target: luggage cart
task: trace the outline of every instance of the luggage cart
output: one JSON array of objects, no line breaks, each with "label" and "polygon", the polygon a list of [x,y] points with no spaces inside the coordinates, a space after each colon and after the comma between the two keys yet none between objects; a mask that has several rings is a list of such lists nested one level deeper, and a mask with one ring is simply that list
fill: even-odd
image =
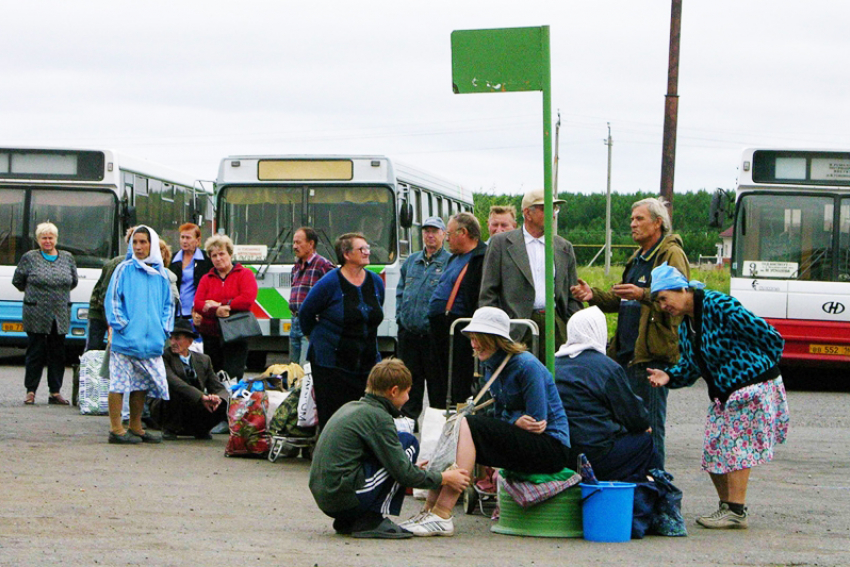
[{"label": "luggage cart", "polygon": [[268,455],[268,460],[273,463],[282,457],[289,458],[297,457],[300,451],[302,457],[308,460],[312,458],[312,453],[318,438],[318,431],[313,437],[296,437],[274,436],[270,437],[270,449]]},{"label": "luggage cart", "polygon": [[[467,514],[473,514],[477,508],[485,516],[491,515],[497,501],[497,492],[488,492],[478,487],[476,482],[472,482],[465,490],[463,495],[464,509]],[[465,325],[473,320],[470,318],[459,318],[451,324],[449,334],[450,347],[449,351],[447,397],[446,402],[446,417],[450,415],[452,404],[452,384],[453,350],[455,330],[459,324]],[[511,330],[524,327],[532,332],[532,344],[530,352],[536,356],[539,351],[539,328],[536,322],[530,319],[510,319]],[[482,477],[477,465],[473,477],[477,479]],[[476,376],[478,362],[476,358]]]}]

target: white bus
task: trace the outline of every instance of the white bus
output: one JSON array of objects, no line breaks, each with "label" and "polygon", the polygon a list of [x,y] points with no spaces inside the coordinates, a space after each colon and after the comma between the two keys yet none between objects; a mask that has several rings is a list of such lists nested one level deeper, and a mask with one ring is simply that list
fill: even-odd
[{"label": "white bus", "polygon": [[394,352],[396,344],[395,291],[401,265],[409,254],[421,249],[421,222],[430,216],[448,217],[462,211],[473,211],[472,194],[459,186],[414,169],[396,164],[384,156],[287,155],[283,156],[232,156],[222,160],[215,186],[217,230],[231,237],[235,245],[235,260],[252,269],[257,276],[259,291],[254,311],[265,334],[252,340],[250,365],[261,367],[267,351],[288,352],[290,275],[295,258],[291,247],[293,232],[302,226],[311,226],[319,235],[318,253],[336,263],[333,246],[336,238],[345,232],[363,232],[372,247],[370,270],[380,274],[386,286],[383,321],[378,333],[381,352]]},{"label": "white bus", "polygon": [[205,189],[190,176],[159,165],[100,149],[24,148],[1,147],[0,152],[0,346],[25,346],[27,341],[22,322],[22,294],[11,283],[15,268],[24,252],[38,248],[34,235],[36,225],[47,220],[56,224],[59,230],[58,249],[73,253],[78,268],[79,284],[72,292],[71,325],[66,339],[70,352],[80,352],[85,343],[88,303],[102,266],[108,260],[127,251],[123,236],[126,228],[140,222],[152,226],[176,252],[179,247],[179,226],[185,222],[196,222],[208,236],[213,232],[212,190]]},{"label": "white bus", "polygon": [[771,323],[786,340],[783,363],[793,365],[850,366],[850,152],[746,149],[744,153],[738,180],[731,271],[731,293],[748,308]]}]

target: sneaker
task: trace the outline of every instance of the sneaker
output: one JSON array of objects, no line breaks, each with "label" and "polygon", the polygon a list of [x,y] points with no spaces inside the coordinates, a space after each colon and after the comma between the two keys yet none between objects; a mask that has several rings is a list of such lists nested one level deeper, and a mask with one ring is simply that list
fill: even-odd
[{"label": "sneaker", "polygon": [[430,511],[422,510],[405,521],[400,523],[399,526],[403,528],[407,529],[409,525],[414,524],[418,522],[423,518],[429,515]]},{"label": "sneaker", "polygon": [[696,519],[697,524],[709,529],[748,529],[748,519],[747,509],[745,508],[743,514],[737,514],[729,508],[728,504],[724,502],[720,504],[719,509],[712,514],[707,516],[701,516]]},{"label": "sneaker", "polygon": [[454,529],[453,518],[444,519],[433,513],[429,512],[423,515],[414,522],[409,524],[402,525],[403,528],[411,532],[416,536],[422,537],[435,536],[454,536]]}]

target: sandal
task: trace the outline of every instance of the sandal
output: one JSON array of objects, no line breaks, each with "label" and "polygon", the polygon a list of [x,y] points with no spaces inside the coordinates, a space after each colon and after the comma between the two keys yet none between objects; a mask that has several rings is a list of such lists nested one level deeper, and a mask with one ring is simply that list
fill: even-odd
[{"label": "sandal", "polygon": [[70,405],[70,402],[60,395],[62,394],[56,393],[58,394],[51,394],[48,399],[48,404],[55,405]]},{"label": "sandal", "polygon": [[34,405],[35,403],[35,392],[28,392],[25,399],[24,404],[27,405]]},{"label": "sandal", "polygon": [[413,533],[401,527],[386,517],[379,525],[372,529],[361,531],[355,531],[351,533],[351,537],[356,538],[387,539],[407,539],[413,537]]}]

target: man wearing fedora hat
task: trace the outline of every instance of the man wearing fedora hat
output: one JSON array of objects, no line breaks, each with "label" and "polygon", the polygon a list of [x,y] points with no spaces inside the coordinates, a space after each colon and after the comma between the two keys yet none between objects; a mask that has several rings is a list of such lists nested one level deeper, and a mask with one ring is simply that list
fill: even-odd
[{"label": "man wearing fedora hat", "polygon": [[[542,189],[527,191],[522,201],[523,226],[518,229],[498,234],[492,237],[485,257],[479,301],[479,306],[493,306],[502,309],[513,319],[533,319],[541,330],[539,359],[545,363],[545,336],[554,331],[557,345],[563,344],[566,339],[566,323],[572,314],[580,310],[583,305],[570,294],[570,286],[578,284],[575,255],[571,243],[558,235],[554,235],[555,301],[555,329],[545,329],[546,297],[545,290],[544,193]],[[554,205],[556,214],[563,200],[555,198]],[[530,341],[530,337],[525,337],[524,342]]]},{"label": "man wearing fedora hat", "polygon": [[192,436],[198,439],[211,439],[210,430],[216,425],[227,419],[227,406],[228,392],[215,375],[209,356],[188,349],[198,335],[189,320],[177,318],[175,322],[169,345],[164,349],[163,358],[170,396],[169,400],[153,400],[151,407],[151,414],[162,430],[164,440],[175,440],[179,435]]}]

